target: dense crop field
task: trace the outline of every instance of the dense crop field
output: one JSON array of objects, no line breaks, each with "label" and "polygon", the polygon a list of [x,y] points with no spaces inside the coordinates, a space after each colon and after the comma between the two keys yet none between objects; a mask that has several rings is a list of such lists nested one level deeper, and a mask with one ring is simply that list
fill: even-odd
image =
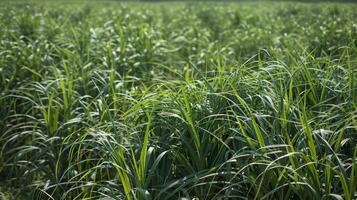
[{"label": "dense crop field", "polygon": [[95,2],[3,2],[0,7],[0,199],[181,199],[341,199],[352,200],[357,196],[357,4],[309,3],[141,3]]}]

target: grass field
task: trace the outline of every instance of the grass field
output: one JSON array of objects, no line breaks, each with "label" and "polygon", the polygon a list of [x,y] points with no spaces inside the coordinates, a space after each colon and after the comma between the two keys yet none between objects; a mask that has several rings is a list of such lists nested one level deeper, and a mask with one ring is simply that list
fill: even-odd
[{"label": "grass field", "polygon": [[111,1],[39,2],[1,1],[0,6],[0,199],[126,199],[130,200],[169,199],[194,200],[213,199],[322,199],[351,200],[357,197],[357,4],[349,3],[246,2],[240,3],[122,3]]}]

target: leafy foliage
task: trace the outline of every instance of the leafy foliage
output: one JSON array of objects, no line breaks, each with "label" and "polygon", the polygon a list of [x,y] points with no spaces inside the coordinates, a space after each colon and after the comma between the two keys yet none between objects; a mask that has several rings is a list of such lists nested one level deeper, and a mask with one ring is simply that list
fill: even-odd
[{"label": "leafy foliage", "polygon": [[33,3],[6,2],[0,9],[0,199],[11,199],[346,199],[351,200],[357,198],[357,75],[357,16],[355,4],[228,3],[223,4],[183,3],[164,3],[150,4],[103,2],[73,2],[68,5],[52,2]]}]

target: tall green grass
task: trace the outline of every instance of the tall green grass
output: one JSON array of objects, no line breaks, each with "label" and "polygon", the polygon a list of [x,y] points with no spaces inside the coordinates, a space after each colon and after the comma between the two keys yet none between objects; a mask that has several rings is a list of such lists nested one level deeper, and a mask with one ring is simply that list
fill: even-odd
[{"label": "tall green grass", "polygon": [[357,198],[357,134],[357,45],[356,4],[328,4],[252,3],[230,4],[164,3],[150,4],[103,2],[74,3],[67,5],[56,3],[7,3],[0,7],[0,198],[5,199],[346,199],[351,200]]}]

